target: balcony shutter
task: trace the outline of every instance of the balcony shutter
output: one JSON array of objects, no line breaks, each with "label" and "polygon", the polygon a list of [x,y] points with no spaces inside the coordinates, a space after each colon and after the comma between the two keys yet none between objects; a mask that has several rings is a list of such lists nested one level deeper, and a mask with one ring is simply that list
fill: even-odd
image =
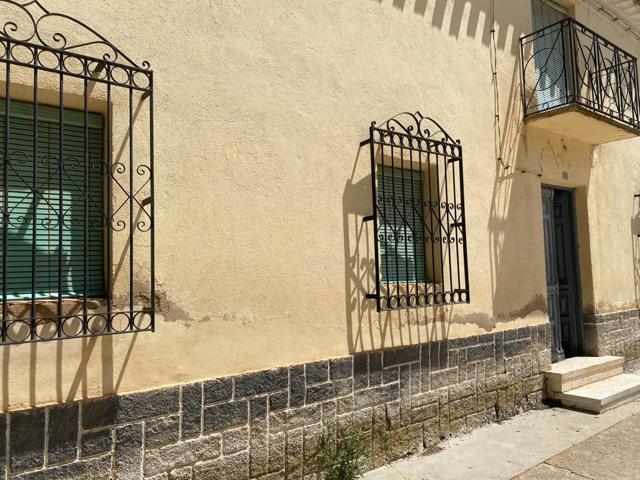
[{"label": "balcony shutter", "polygon": [[[60,294],[64,297],[78,297],[84,295],[85,251],[85,167],[88,205],[86,248],[87,267],[86,294],[90,297],[101,297],[105,295],[104,282],[104,258],[103,181],[104,177],[102,115],[88,113],[88,151],[89,163],[85,166],[84,113],[64,109],[63,148],[64,165],[61,186],[59,162],[60,153],[59,120],[59,108],[38,106],[37,158],[34,163],[33,135],[34,131],[33,104],[12,101],[10,114],[8,183],[9,215],[7,263],[8,279],[8,298],[12,300],[30,300],[32,293],[32,270],[35,268],[35,296],[40,299],[55,298]],[[0,145],[4,157],[4,139],[6,124],[4,100],[0,100]],[[59,223],[61,189],[62,197],[63,227],[60,236]],[[61,254],[62,264],[60,286],[58,280],[59,249]],[[35,267],[33,261],[34,208],[35,212]],[[0,192],[5,183],[0,170]],[[34,167],[37,179],[34,186]]]},{"label": "balcony shutter", "polygon": [[396,282],[426,282],[425,265],[425,246],[423,228],[424,205],[423,200],[423,180],[421,172],[405,169],[386,167],[378,167],[377,189],[379,200],[384,203],[380,207],[381,214],[379,232],[380,240],[380,254],[381,276],[383,281]]},{"label": "balcony shutter", "polygon": [[[541,34],[534,42],[534,54],[536,73],[536,78],[538,85],[536,92],[538,107],[541,110],[552,108],[565,104],[567,95],[571,92],[571,82],[565,64],[569,49],[569,38],[567,30],[559,26]],[[532,0],[531,4],[532,10],[532,27],[535,32],[561,21],[568,16],[566,9],[548,0]]]}]

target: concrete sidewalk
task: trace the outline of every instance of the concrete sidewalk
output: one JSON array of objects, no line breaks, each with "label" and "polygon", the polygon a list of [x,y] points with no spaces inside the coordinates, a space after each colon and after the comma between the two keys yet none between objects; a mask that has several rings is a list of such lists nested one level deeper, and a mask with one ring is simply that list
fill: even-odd
[{"label": "concrete sidewalk", "polygon": [[415,455],[363,475],[365,480],[507,480],[561,479],[572,480],[582,479],[605,480],[640,479],[640,414],[640,401],[635,401],[599,415],[595,415],[557,408],[529,412],[516,417],[501,424],[492,424],[460,437],[448,440],[442,444],[443,450],[431,455]]}]

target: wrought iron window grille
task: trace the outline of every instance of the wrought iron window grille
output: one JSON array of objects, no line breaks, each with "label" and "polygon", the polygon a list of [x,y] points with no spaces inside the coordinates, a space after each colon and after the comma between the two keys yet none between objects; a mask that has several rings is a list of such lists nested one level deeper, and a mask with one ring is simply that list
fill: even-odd
[{"label": "wrought iron window grille", "polygon": [[636,58],[572,18],[567,18],[525,36],[520,39],[521,52],[522,98],[525,117],[575,104],[635,129],[640,129],[640,106],[638,94],[638,78]]},{"label": "wrought iron window grille", "polygon": [[367,298],[374,299],[378,311],[383,311],[466,303],[470,303],[465,215],[462,146],[459,140],[454,140],[436,121],[421,114],[403,112],[378,125],[373,121],[369,130],[369,138],[360,144],[370,146],[372,181],[372,195],[373,215],[365,217],[364,221],[373,222],[375,262],[375,292],[367,294]]},{"label": "wrought iron window grille", "polygon": [[3,164],[0,173],[0,204],[2,249],[0,286],[2,298],[0,345],[4,345],[154,330],[155,315],[154,153],[153,73],[147,61],[139,65],[95,30],[67,14],[50,12],[37,0],[0,0],[0,65],[0,145],[0,154]]}]

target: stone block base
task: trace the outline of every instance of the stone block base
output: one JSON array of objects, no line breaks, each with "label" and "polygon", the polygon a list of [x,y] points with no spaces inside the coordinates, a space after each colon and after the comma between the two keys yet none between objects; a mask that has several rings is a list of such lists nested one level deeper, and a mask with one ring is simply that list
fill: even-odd
[{"label": "stone block base", "polygon": [[365,353],[333,359],[153,390],[8,413],[0,416],[0,464],[9,477],[24,480],[47,479],[95,479],[99,478],[177,480],[318,478],[316,460],[320,437],[329,425],[335,424],[339,432],[351,424],[362,427],[372,456],[366,468],[373,468],[399,457],[428,448],[449,437],[541,405],[543,398],[543,377],[540,372],[550,366],[550,333],[548,324],[504,332]]},{"label": "stone block base", "polygon": [[584,315],[584,321],[585,354],[589,355],[598,356],[608,355],[621,356],[625,357],[625,363],[632,362],[640,358],[640,319],[638,309],[602,314]]}]

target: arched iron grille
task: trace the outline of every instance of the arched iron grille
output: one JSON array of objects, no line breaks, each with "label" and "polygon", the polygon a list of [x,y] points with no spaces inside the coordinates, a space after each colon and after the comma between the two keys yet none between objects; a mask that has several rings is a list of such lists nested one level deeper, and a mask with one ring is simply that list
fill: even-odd
[{"label": "arched iron grille", "polygon": [[36,0],[0,0],[0,47],[0,78],[4,84],[0,94],[0,130],[2,243],[1,276],[2,313],[0,345],[153,330],[155,312],[153,190],[154,137],[153,118],[153,75],[147,62],[138,65],[96,31],[68,15],[50,12]]},{"label": "arched iron grille", "polygon": [[378,126],[374,121],[371,125],[369,139],[362,143],[370,145],[374,215],[364,220],[374,222],[375,240],[375,269],[376,291],[366,296],[375,300],[379,311],[463,303],[470,302],[467,258],[462,155],[462,147],[459,141],[455,140],[436,122],[418,112],[412,114],[406,112],[395,116]]}]

